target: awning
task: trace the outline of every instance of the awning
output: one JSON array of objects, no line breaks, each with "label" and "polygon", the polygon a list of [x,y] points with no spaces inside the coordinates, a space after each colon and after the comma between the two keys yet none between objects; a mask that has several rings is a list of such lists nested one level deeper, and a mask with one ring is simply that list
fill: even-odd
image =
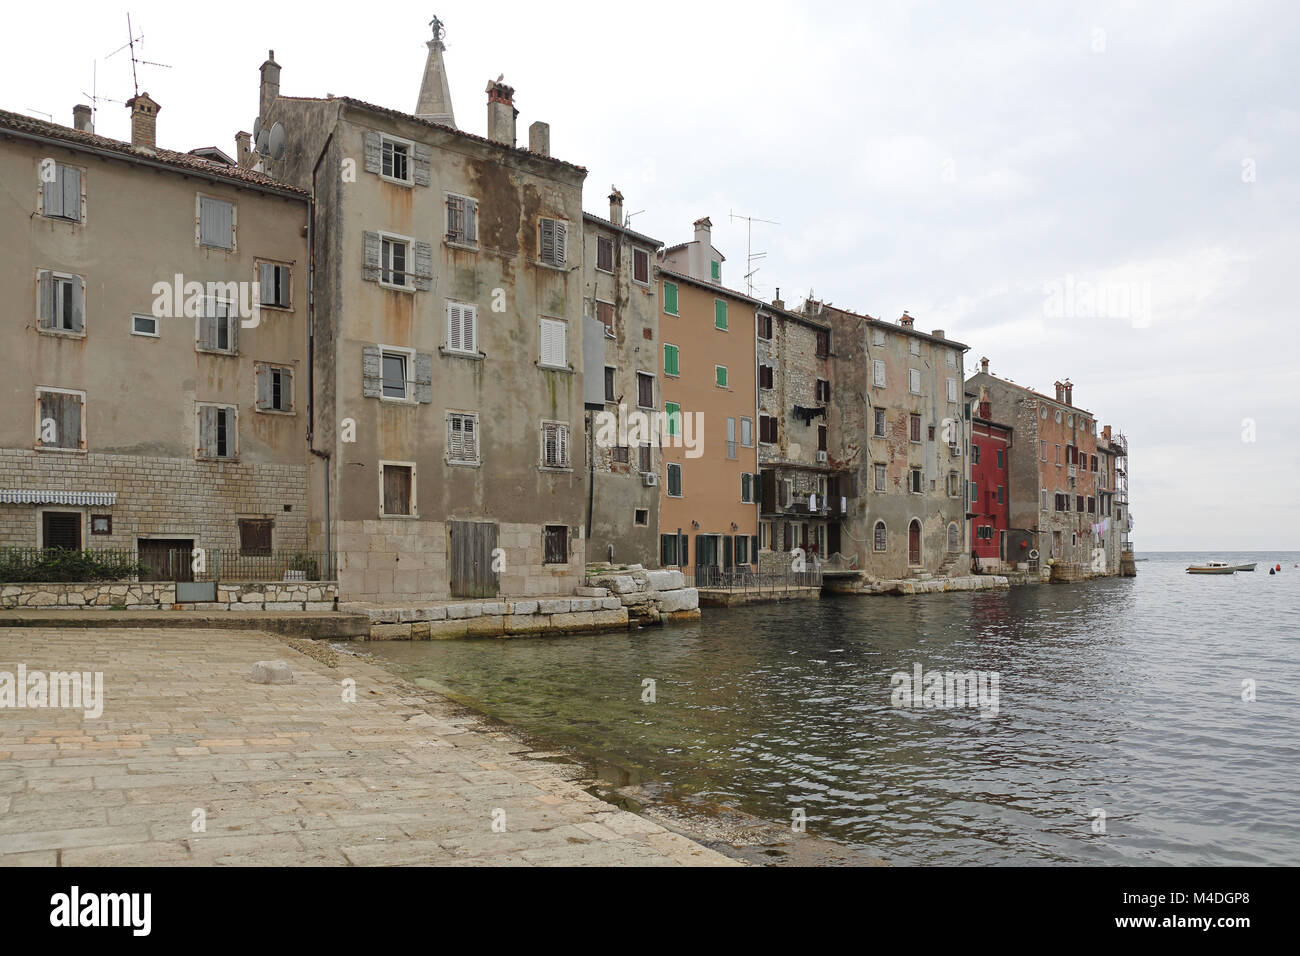
[{"label": "awning", "polygon": [[0,504],[68,505],[75,506],[113,506],[116,502],[116,492],[59,491],[47,490],[0,489]]}]

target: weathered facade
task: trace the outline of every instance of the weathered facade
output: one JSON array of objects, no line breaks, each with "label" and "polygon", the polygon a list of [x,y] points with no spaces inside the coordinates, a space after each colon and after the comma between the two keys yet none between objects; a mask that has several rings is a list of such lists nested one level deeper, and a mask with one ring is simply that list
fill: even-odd
[{"label": "weathered facade", "polygon": [[307,293],[307,194],[226,162],[218,149],[177,152],[156,145],[159,105],[144,93],[132,100],[132,144],[93,134],[89,107],[76,107],[72,128],[0,111],[0,179],[10,187],[0,234],[0,286],[7,304],[4,354],[0,355],[0,546],[138,549],[144,558],[161,550],[200,548],[260,552],[307,548],[308,484],[306,463]]},{"label": "weathered facade", "polygon": [[970,424],[969,456],[970,460],[970,503],[968,512],[973,561],[980,571],[996,571],[1009,569],[1007,539],[1009,528],[1010,484],[1009,477],[1010,455],[1013,444],[1014,429],[991,420],[991,404],[985,394],[967,394]]},{"label": "weathered facade", "polygon": [[895,324],[810,301],[804,312],[829,324],[832,330],[832,403],[829,415],[831,435],[839,435],[840,446],[831,454],[834,461],[853,476],[841,551],[872,578],[893,580],[915,575],[960,576],[970,572],[970,551],[966,517],[968,470],[962,387],[965,345],[946,338],[942,330],[927,334],[916,329],[907,313]]},{"label": "weathered facade", "polygon": [[310,191],[315,199],[312,232],[315,279],[312,325],[316,386],[311,448],[320,461],[313,473],[313,544],[338,551],[341,595],[345,600],[404,601],[462,596],[571,594],[583,577],[589,483],[583,427],[582,168],[550,157],[547,125],[532,124],[529,149],[516,146],[513,89],[498,80],[488,84],[488,139],[456,130],[442,88],[442,43],[431,41],[418,108],[427,118],[346,98],[307,99],[282,96],[273,56],[262,66],[261,123],[282,123],[287,144],[283,160],[268,160],[271,171]]},{"label": "weathered facade", "polygon": [[660,446],[647,435],[628,437],[629,420],[640,416],[653,425],[662,407],[659,280],[654,260],[662,243],[625,227],[622,193],[611,191],[609,219],[583,213],[583,263],[585,312],[584,363],[590,481],[588,559],[656,567],[659,557],[659,475],[663,472]]}]

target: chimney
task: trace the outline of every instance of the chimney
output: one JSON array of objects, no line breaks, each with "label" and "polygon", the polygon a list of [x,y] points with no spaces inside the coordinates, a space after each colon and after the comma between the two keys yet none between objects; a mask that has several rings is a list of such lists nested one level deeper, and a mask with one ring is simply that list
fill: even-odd
[{"label": "chimney", "polygon": [[779,309],[785,309],[785,304],[780,295],[780,291],[779,287],[776,287],[776,297],[771,301],[772,306]]},{"label": "chimney", "polygon": [[550,156],[550,130],[548,122],[536,121],[529,126],[529,151],[544,156]]},{"label": "chimney", "polygon": [[1059,380],[1054,383],[1056,395],[1056,401],[1064,403],[1064,384]]},{"label": "chimney", "polygon": [[945,330],[941,329],[937,329],[932,331],[931,335],[936,338],[941,339],[945,338]]},{"label": "chimney", "polygon": [[92,111],[90,106],[83,104],[76,104],[73,109],[73,127],[77,130],[93,134]]},{"label": "chimney", "polygon": [[622,194],[613,184],[609,196],[609,220],[616,225],[620,226],[624,226],[623,202],[624,198]]},{"label": "chimney", "polygon": [[1109,444],[1111,440],[1112,430],[1112,426],[1107,425],[1102,428],[1102,436],[1105,442]]},{"label": "chimney", "polygon": [[131,109],[132,146],[152,151],[156,148],[156,115],[161,107],[145,92],[135,96],[125,103]]},{"label": "chimney", "polygon": [[513,105],[513,97],[514,89],[503,83],[503,74],[494,81],[489,81],[486,88],[488,95],[488,137],[491,141],[513,147],[516,141],[516,119],[518,112]]},{"label": "chimney", "polygon": [[280,84],[280,65],[274,61],[274,50],[268,50],[268,58],[260,67],[261,75],[259,105],[259,116],[265,126],[275,99],[279,96]]},{"label": "chimney", "polygon": [[981,373],[987,374],[989,370],[989,361],[988,357],[983,357],[980,359]]},{"label": "chimney", "polygon": [[906,309],[899,320],[899,325],[908,328],[913,328],[914,317],[911,317]]},{"label": "chimney", "polygon": [[1073,387],[1068,378],[1063,382],[1064,400],[1065,404],[1072,406],[1072,389]]},{"label": "chimney", "polygon": [[253,158],[251,142],[251,133],[244,131],[238,131],[235,136],[236,142],[236,161],[239,168],[250,168],[253,164]]},{"label": "chimney", "polygon": [[690,249],[689,274],[694,278],[706,281],[712,281],[712,271],[711,267],[712,257],[711,228],[711,219],[706,216],[694,221],[694,242]]}]

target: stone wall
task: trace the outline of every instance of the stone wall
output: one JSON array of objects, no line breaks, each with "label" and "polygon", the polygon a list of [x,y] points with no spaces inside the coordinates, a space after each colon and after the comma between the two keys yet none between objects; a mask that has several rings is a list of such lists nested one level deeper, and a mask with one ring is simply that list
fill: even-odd
[{"label": "stone wall", "polygon": [[629,615],[618,599],[605,592],[604,596],[551,599],[536,601],[475,601],[414,607],[373,608],[356,605],[345,605],[342,610],[357,610],[370,617],[370,640],[419,640],[467,637],[506,637],[545,634],[565,634],[627,629]]},{"label": "stone wall", "polygon": [[123,607],[132,610],[158,609],[237,610],[333,610],[338,594],[338,586],[330,582],[270,582],[218,584],[216,602],[190,602],[176,604],[176,585],[171,582],[124,582],[120,583],[28,583],[0,585],[0,609],[31,608],[66,609],[83,608],[104,610]]},{"label": "stone wall", "polygon": [[627,612],[630,624],[656,624],[672,621],[696,620],[700,617],[698,589],[686,587],[683,573],[675,569],[647,570],[638,565],[622,566],[606,564],[595,564],[587,568],[586,588],[580,589],[580,593],[611,594]]}]

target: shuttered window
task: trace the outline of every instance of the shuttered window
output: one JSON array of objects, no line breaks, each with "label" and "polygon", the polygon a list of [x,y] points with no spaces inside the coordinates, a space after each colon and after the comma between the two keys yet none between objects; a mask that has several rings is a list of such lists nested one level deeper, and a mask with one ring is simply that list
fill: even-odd
[{"label": "shuttered window", "polygon": [[380,255],[380,282],[403,287],[407,285],[408,243],[404,241],[385,236],[381,238]]},{"label": "shuttered window", "polygon": [[234,203],[205,196],[199,196],[199,239],[201,245],[229,250],[233,250],[235,241],[234,224]]},{"label": "shuttered window", "polygon": [[596,268],[601,271],[613,273],[614,253],[614,242],[609,236],[597,236],[597,257]]},{"label": "shuttered window", "polygon": [[282,308],[289,308],[291,303],[290,297],[291,283],[291,268],[287,265],[275,263],[262,262],[258,264],[259,299],[260,305]]},{"label": "shuttered window", "polygon": [[677,463],[668,463],[666,471],[667,478],[666,482],[667,486],[667,494],[671,497],[682,497],[682,466]]},{"label": "shuttered window", "polygon": [[728,327],[728,309],[726,301],[719,299],[715,299],[715,328],[725,331]]},{"label": "shuttered window", "polygon": [[604,370],[605,401],[612,402],[616,401],[615,382],[615,377],[616,369],[607,365]]},{"label": "shuttered window", "polygon": [[198,442],[197,453],[198,457],[208,459],[233,459],[237,457],[237,409],[233,406],[198,405],[197,409],[198,425]]},{"label": "shuttered window", "polygon": [[947,378],[947,398],[950,403],[955,403],[958,401],[957,380],[954,378]]},{"label": "shuttered window", "polygon": [[919,369],[909,369],[909,389],[912,394],[920,394],[921,390],[921,374]]},{"label": "shuttered window", "polygon": [[744,447],[753,447],[753,418],[743,417],[740,419],[741,427],[741,445]]},{"label": "shuttered window", "polygon": [[82,432],[84,397],[83,393],[41,390],[38,395],[37,447],[73,450],[84,450],[86,446]]},{"label": "shuttered window", "polygon": [[544,528],[544,564],[568,564],[567,526],[547,525]]},{"label": "shuttered window", "polygon": [[649,284],[649,253],[643,249],[634,248],[633,253],[633,278],[636,283]]},{"label": "shuttered window", "polygon": [[413,470],[411,466],[390,464],[381,464],[382,478],[382,502],[383,514],[389,516],[413,515]]},{"label": "shuttered window", "polygon": [[655,408],[654,397],[654,376],[644,373],[637,372],[638,399],[638,407],[643,408]]},{"label": "shuttered window", "polygon": [[910,483],[912,493],[922,493],[923,489],[923,477],[921,469],[913,467],[910,471]]},{"label": "shuttered window", "polygon": [[886,433],[886,413],[884,409],[873,409],[873,433],[875,437],[884,437]]},{"label": "shuttered window", "polygon": [[742,473],[741,478],[741,499],[742,503],[753,503],[753,476],[748,473]]},{"label": "shuttered window", "polygon": [[540,222],[540,260],[547,264],[558,267],[566,266],[567,259],[567,222],[561,220],[542,218]]},{"label": "shuttered window", "polygon": [[638,446],[638,466],[641,473],[649,473],[653,470],[652,463],[652,453],[650,444],[642,444]]},{"label": "shuttered window", "polygon": [[717,260],[711,260],[711,277],[714,282],[720,282],[720,262]]},{"label": "shuttered window", "polygon": [[447,302],[447,333],[446,344],[449,351],[473,354],[477,352],[477,311],[475,306],[452,302]]},{"label": "shuttered window", "polygon": [[237,344],[239,323],[233,314],[229,303],[213,296],[205,296],[203,303],[203,314],[198,318],[197,345],[200,350],[235,355],[238,351]]},{"label": "shuttered window", "polygon": [[873,550],[879,552],[884,552],[887,548],[887,530],[884,521],[877,521],[874,527],[873,534]]},{"label": "shuttered window", "polygon": [[40,270],[38,276],[39,329],[46,331],[80,333],[84,332],[84,311],[85,282],[82,276]]},{"label": "shuttered window", "polygon": [[873,329],[872,334],[872,342],[873,346],[881,346],[885,345],[886,339],[886,332],[882,329]]},{"label": "shuttered window", "polygon": [[273,520],[268,519],[238,519],[238,525],[240,540],[240,555],[271,555],[272,549]]},{"label": "shuttered window", "polygon": [[566,423],[544,422],[541,429],[542,463],[545,467],[563,468],[569,466],[569,427]]},{"label": "shuttered window", "polygon": [[257,392],[256,410],[263,411],[293,412],[292,388],[293,374],[292,368],[259,363],[256,368]]},{"label": "shuttered window", "polygon": [[886,373],[885,362],[882,360],[873,360],[872,364],[873,372],[873,386],[882,388],[886,386]]},{"label": "shuttered window", "polygon": [[760,442],[771,444],[778,442],[778,420],[772,416],[760,415],[760,431],[759,438]]},{"label": "shuttered window", "polygon": [[51,175],[42,182],[42,214],[47,217],[64,219],[80,223],[82,215],[81,169],[63,164],[52,164],[52,168],[42,163],[42,172],[48,171]]},{"label": "shuttered window", "polygon": [[448,417],[448,460],[460,463],[478,463],[478,416],[473,414],[451,413]]},{"label": "shuttered window", "polygon": [[771,390],[774,386],[774,370],[772,366],[764,365],[759,365],[759,388]]},{"label": "shuttered window", "polygon": [[679,349],[677,345],[665,344],[664,349],[664,371],[666,375],[677,376],[680,374],[679,369]]},{"label": "shuttered window", "polygon": [[679,403],[671,402],[666,402],[665,407],[667,435],[671,437],[680,436],[682,432],[681,425],[681,412]]},{"label": "shuttered window", "polygon": [[760,339],[769,340],[772,338],[772,315],[764,313],[758,316],[758,330],[757,334]]},{"label": "shuttered window", "polygon": [[829,356],[830,344],[830,332],[825,330],[818,330],[816,333],[816,353],[817,357],[824,358]]},{"label": "shuttered window", "polygon": [[715,365],[715,382],[718,387],[726,388],[728,384],[728,371],[727,366]]},{"label": "shuttered window", "polygon": [[540,319],[540,365],[562,368],[567,368],[567,323],[551,319]]},{"label": "shuttered window", "polygon": [[678,294],[679,292],[677,284],[672,282],[664,282],[664,310],[666,314],[677,316],[679,314],[678,303]]},{"label": "shuttered window", "polygon": [[912,413],[909,417],[909,440],[912,442],[921,442],[921,419],[919,415]]},{"label": "shuttered window", "polygon": [[607,337],[615,337],[616,333],[615,322],[615,307],[613,303],[596,300],[596,317],[605,327]]},{"label": "shuttered window", "polygon": [[409,167],[409,148],[407,144],[388,139],[384,137],[382,141],[382,176],[404,182],[410,182]]},{"label": "shuttered window", "polygon": [[446,237],[449,242],[471,245],[477,245],[477,201],[471,198],[452,194],[447,195],[447,228]]},{"label": "shuttered window", "polygon": [[886,491],[886,466],[882,464],[876,464],[873,466],[874,478],[874,490],[880,492]]}]

